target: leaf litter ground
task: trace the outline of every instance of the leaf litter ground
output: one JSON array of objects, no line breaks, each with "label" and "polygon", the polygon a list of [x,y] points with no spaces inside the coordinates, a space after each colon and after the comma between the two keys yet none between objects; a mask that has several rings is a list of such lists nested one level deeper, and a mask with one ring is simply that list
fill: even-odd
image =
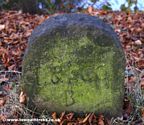
[{"label": "leaf litter ground", "polygon": [[[24,14],[19,11],[4,11],[0,12],[0,124],[13,124],[18,125],[22,123],[18,122],[12,122],[10,123],[3,121],[7,118],[33,118],[37,116],[37,114],[40,118],[49,117],[55,119],[59,118],[61,122],[54,122],[51,124],[58,124],[62,125],[66,124],[71,125],[80,125],[78,124],[93,125],[95,124],[100,125],[111,125],[109,124],[118,125],[128,124],[131,125],[142,125],[144,121],[144,97],[143,93],[144,87],[144,13],[132,13],[120,12],[102,11],[98,11],[88,8],[88,10],[84,12],[89,14],[100,18],[104,21],[108,23],[112,26],[119,37],[124,51],[126,59],[125,80],[124,87],[125,85],[125,91],[124,104],[123,108],[124,112],[122,117],[109,120],[101,114],[95,115],[94,113],[84,114],[81,116],[76,116],[76,114],[72,112],[70,113],[63,112],[59,115],[55,112],[46,116],[44,112],[44,114],[38,114],[33,111],[30,110],[25,107],[26,99],[27,99],[26,95],[23,91],[19,89],[20,83],[21,69],[22,59],[25,50],[27,46],[28,38],[34,28],[52,15],[36,15]],[[29,122],[26,124],[34,124],[33,122]],[[39,124],[48,124],[42,122]]]}]

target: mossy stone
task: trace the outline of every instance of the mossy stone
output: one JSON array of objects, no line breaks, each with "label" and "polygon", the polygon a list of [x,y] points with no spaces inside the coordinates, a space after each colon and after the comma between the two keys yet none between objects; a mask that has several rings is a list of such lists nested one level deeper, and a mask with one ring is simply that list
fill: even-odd
[{"label": "mossy stone", "polygon": [[22,80],[30,98],[29,103],[30,105],[34,104],[40,112],[46,109],[50,112],[53,111],[60,112],[64,111],[85,112],[92,112],[108,114],[112,116],[117,116],[122,113],[123,97],[124,90],[123,87],[124,81],[124,77],[125,61],[123,52],[118,39],[111,27],[95,17],[89,16],[85,14],[66,14],[53,17],[51,17],[33,31],[32,35],[29,40],[29,45],[24,57],[23,64],[23,71]]}]

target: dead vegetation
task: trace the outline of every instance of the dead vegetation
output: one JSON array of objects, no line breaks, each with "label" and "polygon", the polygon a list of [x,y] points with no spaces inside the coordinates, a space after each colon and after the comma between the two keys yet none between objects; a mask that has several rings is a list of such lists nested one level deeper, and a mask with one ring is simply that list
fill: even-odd
[{"label": "dead vegetation", "polygon": [[[0,12],[0,65],[0,124],[7,124],[5,125],[11,124],[18,125],[23,123],[17,122],[9,123],[4,121],[5,119],[10,118],[33,118],[38,115],[40,119],[41,118],[50,117],[54,119],[59,118],[61,123],[54,122],[54,124],[58,124],[62,125],[64,124],[73,125],[82,124],[89,125],[87,124],[94,125],[94,124],[101,125],[109,125],[107,124],[116,125],[122,125],[126,124],[131,125],[135,125],[137,124],[142,125],[144,122],[144,106],[143,108],[144,100],[143,90],[144,88],[144,13],[137,13],[133,14],[131,13],[119,12],[95,11],[89,8],[87,12],[91,15],[100,17],[102,19],[106,22],[112,25],[119,37],[126,57],[127,62],[126,66],[125,75],[125,80],[124,87],[125,85],[125,90],[124,107],[123,105],[124,112],[122,117],[114,119],[109,120],[101,114],[98,116],[93,113],[85,114],[81,117],[76,117],[74,113],[68,113],[62,112],[59,117],[56,113],[47,115],[43,115],[47,112],[44,111],[44,114],[38,114],[33,111],[32,111],[25,106],[26,96],[24,92],[19,89],[21,72],[21,68],[22,58],[27,45],[28,38],[34,28],[50,16],[24,14],[20,12],[12,11],[4,11]],[[34,124],[34,122],[30,122],[26,124]]]}]

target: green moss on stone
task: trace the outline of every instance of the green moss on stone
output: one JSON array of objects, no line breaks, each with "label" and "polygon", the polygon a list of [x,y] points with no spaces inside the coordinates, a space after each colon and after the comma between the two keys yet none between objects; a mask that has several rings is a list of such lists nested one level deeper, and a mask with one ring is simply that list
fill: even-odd
[{"label": "green moss on stone", "polygon": [[[102,109],[104,104],[108,108],[113,106],[113,97],[117,95],[112,95],[113,91],[112,89],[113,75],[113,64],[112,66],[114,53],[112,47],[105,47],[97,46],[91,41],[86,37],[81,38],[76,40],[72,39],[70,40],[66,38],[60,39],[62,38],[56,38],[53,44],[49,42],[48,44],[52,44],[50,48],[46,48],[47,51],[43,50],[45,51],[41,55],[45,61],[44,63],[40,63],[40,66],[38,70],[39,82],[40,86],[37,89],[37,93],[39,97],[46,101],[50,101],[54,106],[55,104],[68,110],[73,110],[78,111],[76,110],[87,111],[94,111],[95,108]],[[47,45],[48,47],[51,45]]]},{"label": "green moss on stone", "polygon": [[[30,94],[35,101],[40,103],[36,104],[40,109],[44,105],[43,109],[48,108],[49,111],[56,111],[58,112],[66,110],[67,111],[73,111],[77,112],[81,111],[86,112],[105,112],[105,110],[111,112],[116,112],[118,106],[121,106],[121,102],[122,92],[123,71],[121,64],[122,59],[118,59],[120,55],[119,51],[114,44],[106,46],[99,45],[94,39],[91,39],[86,36],[80,37],[71,37],[71,39],[68,37],[61,37],[58,33],[52,40],[46,41],[47,38],[42,39],[40,38],[36,44],[31,48],[31,50],[25,59],[24,65],[25,67],[24,74],[23,78],[27,86],[26,81],[32,84],[26,88]],[[106,38],[104,37],[98,40],[106,40]],[[40,40],[43,44],[39,43]]]}]

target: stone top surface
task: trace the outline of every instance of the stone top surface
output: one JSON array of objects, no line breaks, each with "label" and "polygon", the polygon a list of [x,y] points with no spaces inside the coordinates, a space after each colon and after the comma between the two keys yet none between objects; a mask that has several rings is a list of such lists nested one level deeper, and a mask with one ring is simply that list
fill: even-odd
[{"label": "stone top surface", "polygon": [[[62,27],[66,29],[70,27],[75,25],[79,25],[81,27],[87,26],[92,27],[96,29],[100,29],[105,33],[109,35],[113,39],[116,41],[119,41],[119,39],[118,39],[116,34],[113,30],[111,26],[105,23],[100,19],[98,17],[92,16],[85,14],[79,14],[73,13],[71,14],[62,14],[57,16],[53,16],[49,18],[49,19],[45,21],[40,25],[36,27],[32,33],[32,34],[29,40],[29,45],[30,45],[38,38],[42,36],[48,35],[49,34],[56,28]],[[117,47],[121,47],[120,42],[117,42],[115,43]]]}]

